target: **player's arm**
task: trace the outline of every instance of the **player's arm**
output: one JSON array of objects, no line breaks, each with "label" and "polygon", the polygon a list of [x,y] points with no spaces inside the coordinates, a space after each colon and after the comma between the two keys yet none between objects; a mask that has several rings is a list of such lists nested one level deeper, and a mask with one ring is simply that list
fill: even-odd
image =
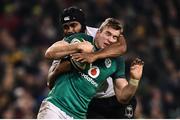
[{"label": "player's arm", "polygon": [[45,57],[49,59],[59,59],[70,54],[78,52],[91,52],[93,47],[90,42],[86,41],[85,41],[78,43],[71,43],[71,44],[63,40],[61,41],[59,41],[55,43],[47,49],[45,53]]},{"label": "player's arm", "polygon": [[123,35],[122,35],[117,39],[119,39],[118,41],[114,43],[109,46],[105,47],[105,48],[100,50],[96,52],[94,52],[95,58],[98,59],[103,59],[109,57],[117,57],[125,53],[127,49],[126,41]]},{"label": "player's arm", "polygon": [[60,60],[56,62],[53,62],[53,63],[50,68],[49,70],[47,82],[47,87],[48,85],[49,89],[53,89],[51,88],[53,87],[56,80],[57,76],[63,73],[67,72],[71,70],[71,63],[67,60],[61,62]]},{"label": "player's arm", "polygon": [[128,103],[135,94],[138,87],[138,84],[141,78],[143,69],[144,62],[143,61],[139,59],[135,59],[132,63],[131,65],[130,72],[130,79],[129,84],[125,78],[119,78],[114,81],[114,87],[116,96],[119,102],[124,103]]},{"label": "player's arm", "polygon": [[126,41],[123,35],[122,35],[117,39],[119,39],[118,41],[106,47],[105,48],[95,52],[87,53],[76,53],[72,55],[72,58],[76,60],[76,61],[85,62],[91,63],[97,60],[98,59],[102,59],[110,57],[116,57],[121,55],[125,53],[127,49]]}]

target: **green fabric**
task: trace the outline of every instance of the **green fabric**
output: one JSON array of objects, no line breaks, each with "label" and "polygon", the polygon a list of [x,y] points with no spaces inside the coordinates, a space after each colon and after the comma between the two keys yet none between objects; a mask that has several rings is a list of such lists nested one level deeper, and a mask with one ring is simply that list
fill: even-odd
[{"label": "green fabric", "polygon": [[[62,110],[67,114],[77,119],[79,119],[86,118],[86,114],[88,107],[88,105],[90,101],[96,93],[97,89],[101,86],[106,79],[107,77],[112,76],[112,78],[124,77],[125,75],[125,65],[124,60],[120,57],[119,57],[115,59],[106,58],[108,59],[99,60],[93,63],[92,66],[92,70],[91,68],[80,72],[75,69],[73,69],[69,72],[61,75],[57,78],[55,85],[48,95],[47,100],[49,101]],[[75,38],[80,39],[84,39],[90,41],[93,45],[93,38],[90,36],[80,33],[82,34],[79,34],[73,35],[65,39],[70,42]]]}]

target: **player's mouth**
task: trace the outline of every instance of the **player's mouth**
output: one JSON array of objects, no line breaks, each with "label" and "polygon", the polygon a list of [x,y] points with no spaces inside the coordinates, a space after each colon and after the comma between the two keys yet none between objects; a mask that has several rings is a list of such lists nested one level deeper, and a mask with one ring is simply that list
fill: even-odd
[{"label": "player's mouth", "polygon": [[106,47],[110,45],[109,43],[104,43],[104,47]]}]

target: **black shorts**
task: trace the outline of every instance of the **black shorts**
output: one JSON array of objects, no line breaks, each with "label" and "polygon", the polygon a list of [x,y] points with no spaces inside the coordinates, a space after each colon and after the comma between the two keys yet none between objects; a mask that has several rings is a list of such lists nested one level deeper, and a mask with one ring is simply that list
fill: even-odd
[{"label": "black shorts", "polygon": [[105,98],[93,98],[90,103],[88,108],[87,117],[89,119],[104,119],[102,118],[113,119],[130,118],[134,118],[134,115],[137,102],[135,97],[134,96],[128,104],[120,104],[117,100],[115,96],[111,96],[113,97]]}]

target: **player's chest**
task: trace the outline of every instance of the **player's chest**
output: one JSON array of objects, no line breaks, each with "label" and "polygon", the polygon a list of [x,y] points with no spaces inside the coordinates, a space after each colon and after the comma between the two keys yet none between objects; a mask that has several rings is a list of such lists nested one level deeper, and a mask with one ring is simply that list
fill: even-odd
[{"label": "player's chest", "polygon": [[106,58],[106,59],[95,61],[97,62],[92,63],[90,69],[89,69],[85,71],[87,75],[88,74],[91,78],[98,80],[103,80],[110,76],[111,74],[115,72],[117,68],[115,67],[117,67],[116,63],[114,59]]}]

